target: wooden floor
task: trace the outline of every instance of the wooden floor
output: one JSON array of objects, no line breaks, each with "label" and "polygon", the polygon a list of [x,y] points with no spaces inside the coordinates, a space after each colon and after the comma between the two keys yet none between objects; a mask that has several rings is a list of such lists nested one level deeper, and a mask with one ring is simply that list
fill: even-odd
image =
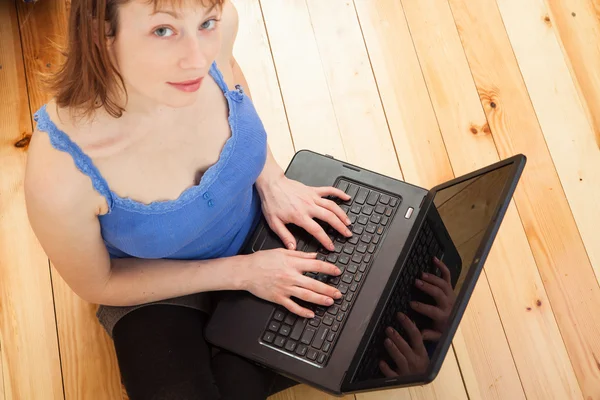
[{"label": "wooden floor", "polygon": [[[528,156],[528,164],[487,263],[438,378],[429,386],[346,397],[362,400],[405,399],[600,399],[600,244],[597,231],[600,219],[600,0],[236,0],[241,24],[235,51],[269,135],[270,144],[279,163],[285,167],[296,150],[311,149],[426,187],[520,152]],[[124,399],[111,343],[95,321],[95,307],[76,298],[50,264],[27,223],[22,188],[28,137],[33,129],[32,115],[48,98],[39,88],[37,72],[52,70],[58,59],[48,44],[65,34],[67,0],[43,0],[32,6],[16,0],[2,0],[0,10],[0,399]],[[278,399],[325,399],[330,397],[304,385],[274,396]]]}]

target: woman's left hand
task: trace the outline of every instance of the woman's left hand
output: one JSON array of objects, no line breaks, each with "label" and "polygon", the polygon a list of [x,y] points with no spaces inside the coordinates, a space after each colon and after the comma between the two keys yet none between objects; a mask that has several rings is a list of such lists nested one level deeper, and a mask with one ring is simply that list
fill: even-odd
[{"label": "woman's left hand", "polygon": [[311,187],[282,175],[276,179],[270,182],[268,186],[259,188],[262,204],[262,211],[270,227],[280,238],[288,249],[296,249],[296,240],[285,225],[291,223],[304,229],[313,236],[326,248],[333,251],[334,246],[330,238],[325,231],[313,218],[316,218],[325,222],[348,238],[353,235],[347,227],[350,223],[348,216],[334,201],[324,198],[326,196],[335,196],[345,201],[351,199],[346,193],[334,187]]}]

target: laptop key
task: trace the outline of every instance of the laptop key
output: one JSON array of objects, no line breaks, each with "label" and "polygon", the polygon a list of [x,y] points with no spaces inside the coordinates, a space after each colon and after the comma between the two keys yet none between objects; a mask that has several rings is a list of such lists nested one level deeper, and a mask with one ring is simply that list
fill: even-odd
[{"label": "laptop key", "polygon": [[351,255],[354,252],[355,248],[354,246],[350,244],[346,244],[343,249],[344,253]]},{"label": "laptop key", "polygon": [[310,320],[309,324],[315,327],[317,327],[319,326],[321,321],[320,318],[316,317],[315,317],[311,319]]},{"label": "laptop key", "polygon": [[277,322],[273,321],[270,323],[269,330],[276,332],[279,330],[281,324]]},{"label": "laptop key", "polygon": [[349,240],[348,238],[348,243],[355,245],[357,244],[359,240],[359,236],[355,235],[353,235]]},{"label": "laptop key", "polygon": [[378,235],[374,235],[374,239],[373,237],[372,243],[376,245],[377,244],[378,244],[380,240],[380,236]]},{"label": "laptop key", "polygon": [[367,265],[366,263],[364,264],[362,264],[359,269],[359,271],[364,273],[366,269]]},{"label": "laptop key", "polygon": [[387,205],[388,204],[390,200],[390,196],[385,194],[382,194],[380,198],[379,197],[379,202],[385,205]]},{"label": "laptop key", "polygon": [[296,354],[303,356],[307,353],[308,347],[302,344],[299,344],[296,349]]},{"label": "laptop key", "polygon": [[355,224],[357,220],[357,215],[352,214],[348,216],[350,217],[349,218],[351,222],[351,224]]},{"label": "laptop key", "polygon": [[361,208],[361,206],[357,204],[356,204],[351,207],[350,211],[355,214],[360,214]]},{"label": "laptop key", "polygon": [[275,335],[274,333],[270,332],[265,332],[264,337],[263,335],[263,340],[268,343],[272,343],[274,339]]},{"label": "laptop key", "polygon": [[328,315],[326,315],[323,319],[323,324],[328,325],[326,326],[331,326],[334,322],[334,318]]},{"label": "laptop key", "polygon": [[336,334],[335,332],[339,329],[339,323],[335,323],[337,324],[337,329],[336,326],[332,327],[332,331],[330,332],[328,338],[326,339],[330,342],[333,342],[335,338]]},{"label": "laptop key", "polygon": [[376,248],[374,244],[370,244],[368,248],[368,252],[372,254],[372,252],[373,254]]},{"label": "laptop key", "polygon": [[285,343],[285,338],[281,336],[277,336],[274,342],[275,345],[279,347],[283,347]]},{"label": "laptop key", "polygon": [[307,327],[301,339],[301,342],[309,346],[316,332],[316,329],[311,327]]},{"label": "laptop key", "polygon": [[392,213],[392,208],[388,207],[386,207],[385,215],[388,217],[390,217]]},{"label": "laptop key", "polygon": [[345,284],[344,285],[343,283],[338,286],[338,290],[343,294],[344,294],[348,291],[349,287]]},{"label": "laptop key", "polygon": [[341,255],[338,259],[338,261],[342,264],[346,265],[350,261],[350,257],[347,255]]},{"label": "laptop key", "polygon": [[344,273],[343,278],[342,276],[342,281],[346,283],[351,283],[353,280],[353,275],[352,275],[348,273]]},{"label": "laptop key", "polygon": [[296,348],[297,344],[295,341],[289,340],[288,340],[285,346],[285,349],[291,352],[293,352]]},{"label": "laptop key", "polygon": [[360,253],[365,253],[367,250],[367,245],[365,244],[359,244],[356,248],[356,250]]},{"label": "laptop key", "polygon": [[381,224],[385,226],[386,226],[389,221],[389,217],[383,217],[381,221]]},{"label": "laptop key", "polygon": [[290,339],[297,340],[295,341],[299,340],[303,332],[306,325],[307,321],[305,318],[301,318],[296,321],[296,322],[293,328],[292,332],[290,336]]},{"label": "laptop key", "polygon": [[366,225],[368,221],[368,217],[365,215],[360,215],[357,220],[358,223],[364,225]]},{"label": "laptop key", "polygon": [[285,319],[284,323],[288,325],[293,325],[296,321],[297,318],[295,314],[289,313],[285,318]]},{"label": "laptop key", "polygon": [[397,198],[391,198],[389,204],[391,207],[395,207],[397,203]]},{"label": "laptop key", "polygon": [[341,180],[338,183],[337,188],[345,193],[348,188],[349,184],[347,181]]},{"label": "laptop key", "polygon": [[366,215],[371,215],[373,212],[373,207],[368,205],[367,205],[362,208],[362,213]]},{"label": "laptop key", "polygon": [[327,257],[327,261],[331,263],[335,263],[337,261],[338,257],[335,253],[332,253]]},{"label": "laptop key", "polygon": [[372,234],[376,232],[377,226],[371,223],[369,223],[366,228],[366,230],[367,232]]},{"label": "laptop key", "polygon": [[319,355],[317,359],[317,361],[319,364],[323,364],[326,358],[326,357],[324,353],[319,353]]},{"label": "laptop key", "polygon": [[364,204],[366,200],[369,193],[369,190],[365,188],[361,188],[358,192],[358,193],[355,199],[355,203],[362,204]]},{"label": "laptop key", "polygon": [[340,281],[340,277],[338,276],[334,276],[336,277],[332,277],[329,279],[329,283],[333,284],[334,285],[338,285]]},{"label": "laptop key", "polygon": [[279,331],[279,333],[283,336],[288,336],[291,330],[291,327],[288,325],[282,325],[282,326]]},{"label": "laptop key", "polygon": [[357,269],[358,269],[357,265],[353,264],[350,264],[347,268],[346,270],[351,273],[356,273]]},{"label": "laptop key", "polygon": [[384,214],[386,208],[385,206],[380,204],[375,207],[375,212],[378,214]]},{"label": "laptop key", "polygon": [[367,201],[367,205],[368,204],[373,206],[376,205],[379,198],[379,193],[373,191],[372,190],[368,197]]},{"label": "laptop key", "polygon": [[277,321],[281,321],[285,318],[286,312],[281,310],[277,310],[274,315],[274,319]]},{"label": "laptop key", "polygon": [[325,353],[327,353],[329,350],[331,346],[331,343],[328,341],[323,344],[325,345],[323,345],[321,350]]},{"label": "laptop key", "polygon": [[363,276],[363,273],[360,273],[360,272],[355,275],[355,280],[356,282],[360,282]]},{"label": "laptop key", "polygon": [[326,310],[321,306],[320,306],[316,308],[315,313],[317,316],[321,317],[325,314]]},{"label": "laptop key", "polygon": [[329,332],[329,328],[327,326],[323,325],[319,328],[319,329],[311,346],[317,349],[321,349],[321,347],[327,336]]},{"label": "laptop key", "polygon": [[339,253],[341,252],[343,247],[342,243],[335,241],[334,244],[335,249],[335,253]]},{"label": "laptop key", "polygon": [[[339,307],[336,305],[329,307],[329,309],[327,311],[328,313],[333,315],[335,316],[339,311]],[[342,307],[343,311],[347,311],[343,309],[343,305]]]},{"label": "laptop key", "polygon": [[[352,230],[353,233],[359,235],[361,235],[363,233],[364,229],[364,227],[360,225],[355,225]],[[360,222],[360,216],[359,218],[359,224]]]},{"label": "laptop key", "polygon": [[375,224],[379,224],[381,220],[381,216],[377,214],[373,214],[369,220]]},{"label": "laptop key", "polygon": [[317,356],[317,351],[311,348],[310,348],[307,353],[307,358],[309,358],[311,360],[316,360]]},{"label": "laptop key", "polygon": [[359,253],[357,253],[352,257],[352,261],[357,264],[362,262],[362,260],[363,256]]},{"label": "laptop key", "polygon": [[342,306],[341,309],[344,313],[345,312],[347,311],[350,304],[349,302],[345,301]]},{"label": "laptop key", "polygon": [[353,293],[354,292],[357,290],[358,286],[358,282],[354,282],[351,286],[350,289]]}]

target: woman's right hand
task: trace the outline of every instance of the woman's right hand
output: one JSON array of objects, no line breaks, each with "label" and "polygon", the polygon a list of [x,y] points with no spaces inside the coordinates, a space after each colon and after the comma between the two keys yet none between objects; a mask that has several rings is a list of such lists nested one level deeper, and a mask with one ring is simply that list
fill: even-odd
[{"label": "woman's right hand", "polygon": [[333,264],[315,259],[317,254],[279,248],[261,251],[245,256],[247,268],[243,266],[242,284],[243,288],[256,296],[268,301],[280,304],[297,315],[308,318],[314,318],[314,313],[310,310],[301,306],[290,298],[292,296],[308,302],[322,305],[327,307],[333,304],[334,299],[338,299],[343,296],[336,288],[312,278],[303,275],[304,272],[322,273],[334,276],[340,275],[341,271]]}]

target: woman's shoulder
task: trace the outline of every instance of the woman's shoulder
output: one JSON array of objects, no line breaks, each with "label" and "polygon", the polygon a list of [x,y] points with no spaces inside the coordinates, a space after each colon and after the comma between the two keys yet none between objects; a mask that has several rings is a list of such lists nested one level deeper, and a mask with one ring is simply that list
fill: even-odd
[{"label": "woman's shoulder", "polygon": [[41,201],[47,202],[49,207],[60,207],[85,206],[86,203],[94,208],[102,207],[101,203],[89,183],[89,177],[81,173],[76,163],[78,155],[70,144],[75,143],[73,138],[79,135],[86,128],[80,123],[75,123],[68,110],[57,107],[55,101],[50,99],[37,113],[37,123],[29,144],[24,182],[26,199],[33,202],[37,198]]}]

